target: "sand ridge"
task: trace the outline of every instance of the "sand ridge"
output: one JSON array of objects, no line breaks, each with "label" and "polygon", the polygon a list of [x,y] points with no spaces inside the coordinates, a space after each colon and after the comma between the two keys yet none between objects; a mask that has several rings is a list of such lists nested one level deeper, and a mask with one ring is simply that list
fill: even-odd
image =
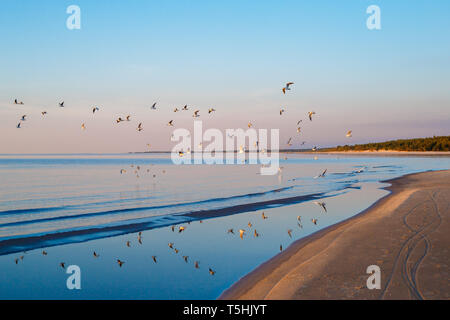
[{"label": "sand ridge", "polygon": [[[265,263],[243,278],[222,294],[220,299],[450,299],[450,238],[449,227],[450,170],[412,174],[389,181],[392,185],[386,189],[393,192],[356,216],[295,242],[286,250]],[[369,290],[366,285],[367,278],[366,267],[375,264],[381,268],[381,289]]]}]

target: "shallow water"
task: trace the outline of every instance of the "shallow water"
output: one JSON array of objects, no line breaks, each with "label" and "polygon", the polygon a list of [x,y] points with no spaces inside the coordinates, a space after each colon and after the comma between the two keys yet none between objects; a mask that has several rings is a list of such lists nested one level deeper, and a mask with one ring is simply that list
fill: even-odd
[{"label": "shallow water", "polygon": [[[278,253],[280,245],[286,248],[294,241],[350,217],[368,207],[387,193],[380,181],[415,172],[450,168],[450,157],[375,157],[319,155],[316,161],[313,155],[287,155],[288,160],[281,160],[282,173],[274,176],[259,175],[259,165],[173,165],[168,154],[141,154],[136,155],[60,155],[0,156],[0,286],[0,299],[213,299],[234,282],[260,264]],[[80,266],[82,275],[82,290],[68,290],[65,283],[68,276],[60,263]],[[325,169],[329,169],[324,178],[313,178]],[[326,202],[326,212],[313,201]],[[247,230],[242,240],[238,237],[239,229]],[[121,268],[117,265],[116,258],[126,262]],[[142,245],[138,241],[138,231],[142,231]],[[167,245],[173,242],[178,254]],[[177,228],[182,225],[187,229],[180,233]],[[313,217],[318,219],[317,226],[310,221]],[[297,223],[297,216],[301,216],[301,228]],[[199,269],[194,268],[194,261],[199,261]],[[217,273],[210,275],[207,268],[211,268]],[[264,211],[268,218],[264,220],[260,214]],[[97,259],[93,255],[93,250],[101,255]],[[181,256],[189,256],[187,264]],[[153,263],[152,256],[157,256],[157,263]],[[232,227],[235,234],[226,233]],[[175,233],[170,229],[175,224]],[[42,256],[42,250],[49,253]],[[287,233],[291,228],[292,237]],[[259,236],[254,236],[255,228]]]}]

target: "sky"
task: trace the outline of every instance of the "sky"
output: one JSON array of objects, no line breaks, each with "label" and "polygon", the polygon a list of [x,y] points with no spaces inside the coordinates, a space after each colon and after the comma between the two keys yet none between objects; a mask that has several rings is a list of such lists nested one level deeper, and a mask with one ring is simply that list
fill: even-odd
[{"label": "sky", "polygon": [[[193,129],[192,111],[199,109],[204,128],[246,128],[249,121],[257,128],[280,129],[280,147],[292,136],[294,149],[306,140],[304,147],[320,147],[450,134],[450,1],[363,0],[273,1],[183,1],[105,1],[2,0],[0,11],[0,153],[108,153],[142,151],[153,150],[170,150],[176,144],[169,141],[172,131],[177,128]],[[381,30],[368,30],[366,8],[371,5],[380,6]],[[81,26],[80,30],[68,30],[66,9],[71,5],[80,6]],[[133,121],[116,124],[115,118],[129,114]],[[280,89],[290,80],[295,83],[285,96]],[[24,113],[28,117],[19,130],[15,127]],[[306,119],[308,110],[317,112],[312,122]],[[191,110],[174,113],[173,109],[186,105]],[[301,119],[302,134],[297,133],[296,122]],[[92,115],[92,105],[100,105],[100,111]],[[15,98],[26,103],[20,106],[12,104]],[[353,137],[349,139],[344,134],[353,129]],[[210,106],[217,110],[210,115],[206,112]],[[169,120],[174,120],[175,127],[166,126]],[[141,121],[145,130],[135,130]],[[60,101],[65,101],[65,108],[57,107]],[[157,110],[149,109],[157,101]],[[43,110],[49,113],[44,117],[40,116]],[[287,111],[279,116],[281,107]],[[83,122],[87,130],[80,130]]]}]

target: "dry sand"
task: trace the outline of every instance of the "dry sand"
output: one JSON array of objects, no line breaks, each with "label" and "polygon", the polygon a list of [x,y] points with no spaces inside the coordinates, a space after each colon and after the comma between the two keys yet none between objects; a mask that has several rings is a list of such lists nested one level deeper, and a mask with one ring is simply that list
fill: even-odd
[{"label": "dry sand", "polygon": [[[295,242],[286,250],[260,266],[235,284],[221,295],[221,299],[450,299],[450,170],[414,174],[388,181],[392,186],[385,188],[393,192],[356,216]],[[369,276],[366,272],[367,266],[376,264],[381,268],[381,289],[367,289],[366,282]]]}]

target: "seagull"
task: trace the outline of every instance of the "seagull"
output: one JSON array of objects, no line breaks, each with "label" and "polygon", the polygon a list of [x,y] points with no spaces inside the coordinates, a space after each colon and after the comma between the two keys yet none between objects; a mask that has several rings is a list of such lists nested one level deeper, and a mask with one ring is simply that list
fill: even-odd
[{"label": "seagull", "polygon": [[308,116],[310,120],[311,122],[312,120],[312,115],[317,114],[313,111],[309,111],[311,112],[308,112]]},{"label": "seagull", "polygon": [[126,262],[119,260],[121,259],[117,259],[117,263],[119,264],[119,267],[123,267],[121,266]]},{"label": "seagull", "polygon": [[315,204],[319,206],[326,212],[327,212],[326,206],[327,205],[323,202],[314,201]]},{"label": "seagull", "polygon": [[280,253],[283,249],[283,248],[281,244],[280,245]]},{"label": "seagull", "polygon": [[21,119],[21,121],[26,121],[26,115],[23,115]]},{"label": "seagull", "polygon": [[199,110],[195,110],[193,116],[195,118],[200,117],[200,115],[198,113],[201,111]]},{"label": "seagull", "polygon": [[151,107],[152,110],[156,110],[156,101]]},{"label": "seagull", "polygon": [[65,263],[63,262],[61,262],[60,265],[64,270],[65,267]]},{"label": "seagull", "polygon": [[85,130],[86,128],[84,122],[81,126],[81,129]]},{"label": "seagull", "polygon": [[290,85],[294,84],[293,82],[290,82],[286,83],[286,86],[282,88],[283,93],[285,94],[287,90],[291,90],[290,87]]},{"label": "seagull", "polygon": [[127,247],[131,247],[130,241],[127,241],[126,243]]},{"label": "seagull", "polygon": [[188,110],[188,106],[186,105],[181,109],[184,110]]},{"label": "seagull", "polygon": [[249,222],[248,225],[249,228],[253,227],[252,226],[251,222]]},{"label": "seagull", "polygon": [[173,245],[175,244],[172,243],[170,243],[168,244],[169,248],[173,249]]},{"label": "seagull", "polygon": [[120,123],[120,122],[124,121],[120,116],[116,121],[116,123]]},{"label": "seagull", "polygon": [[327,171],[327,169],[325,169],[322,173],[314,177],[314,179],[321,178],[325,177],[325,175]]},{"label": "seagull", "polygon": [[350,138],[351,136],[352,138],[352,130],[349,130],[346,135],[346,137]]},{"label": "seagull", "polygon": [[199,262],[197,261],[196,260],[194,264],[195,268],[199,269]]},{"label": "seagull", "polygon": [[253,126],[251,122],[248,123],[248,128],[251,128]]},{"label": "seagull", "polygon": [[300,223],[301,221],[301,216],[297,216],[297,219]]},{"label": "seagull", "polygon": [[96,111],[99,111],[99,107],[95,106],[94,106],[92,110],[92,111],[94,115]]},{"label": "seagull", "polygon": [[93,255],[96,259],[97,258],[101,255],[97,254],[94,250]]},{"label": "seagull", "polygon": [[180,226],[179,229],[179,233],[180,233],[185,230],[185,227],[184,226]]},{"label": "seagull", "polygon": [[300,120],[297,122],[297,126],[303,121],[301,120]]},{"label": "seagull", "polygon": [[188,256],[182,256],[185,262],[188,263]]},{"label": "seagull", "polygon": [[313,146],[312,151],[317,151],[318,149],[318,147],[317,146]]},{"label": "seagull", "polygon": [[41,112],[42,116],[44,116],[48,113],[46,111],[42,111],[44,112]]},{"label": "seagull", "polygon": [[42,251],[42,254],[46,256],[48,253],[46,251]]},{"label": "seagull", "polygon": [[170,120],[167,125],[168,126],[173,126],[173,120]]},{"label": "seagull", "polygon": [[158,263],[157,262],[156,256],[152,256],[152,258],[154,262],[154,263]]},{"label": "seagull", "polygon": [[288,229],[287,232],[290,238],[292,238],[292,229]]},{"label": "seagull", "polygon": [[209,269],[209,273],[212,275],[216,274],[215,273],[215,271],[210,268]]},{"label": "seagull", "polygon": [[229,235],[229,233],[234,234],[234,233],[233,229],[229,229],[227,232]]},{"label": "seagull", "polygon": [[239,230],[240,234],[240,238],[243,239],[243,235],[245,234],[245,230],[241,229]]},{"label": "seagull", "polygon": [[64,107],[64,102],[63,100],[60,104],[59,102],[59,107]]},{"label": "seagull", "polygon": [[209,108],[208,113],[209,114],[215,111],[217,111],[213,108]]},{"label": "seagull", "polygon": [[142,123],[139,123],[138,128],[137,127],[138,132],[142,131],[143,130]]},{"label": "seagull", "polygon": [[292,141],[291,143],[292,139],[293,138],[289,138],[288,142],[287,143],[288,146],[292,146]]},{"label": "seagull", "polygon": [[19,128],[21,128],[21,123],[19,122],[16,127]]},{"label": "seagull", "polygon": [[310,220],[313,222],[316,226],[317,224],[317,222],[318,220],[314,218]]},{"label": "seagull", "polygon": [[180,157],[183,157],[184,156],[184,152],[180,151],[178,153]]},{"label": "seagull", "polygon": [[174,112],[178,112],[179,110],[180,109],[176,108],[175,107]]},{"label": "seagull", "polygon": [[255,230],[257,229],[254,230],[254,235],[255,237],[259,237],[259,233]]},{"label": "seagull", "polygon": [[280,112],[279,112],[281,116],[285,111],[285,109],[280,109]]},{"label": "seagull", "polygon": [[126,116],[126,121],[131,121],[131,118],[130,120],[131,116],[129,115]]},{"label": "seagull", "polygon": [[298,127],[297,130],[298,133],[302,132],[301,131],[301,127]]},{"label": "seagull", "polygon": [[120,174],[126,173],[126,170],[125,169],[121,169],[120,172]]},{"label": "seagull", "polygon": [[21,102],[18,102],[18,101],[16,98],[14,101],[14,104],[18,105],[22,105],[25,103]]},{"label": "seagull", "polygon": [[179,250],[175,248],[174,250],[176,254],[177,252],[178,254]]},{"label": "seagull", "polygon": [[15,260],[15,264],[18,264],[19,260],[17,257]]},{"label": "seagull", "polygon": [[269,217],[265,216],[264,212],[262,212],[262,219],[264,220],[268,218]]}]

